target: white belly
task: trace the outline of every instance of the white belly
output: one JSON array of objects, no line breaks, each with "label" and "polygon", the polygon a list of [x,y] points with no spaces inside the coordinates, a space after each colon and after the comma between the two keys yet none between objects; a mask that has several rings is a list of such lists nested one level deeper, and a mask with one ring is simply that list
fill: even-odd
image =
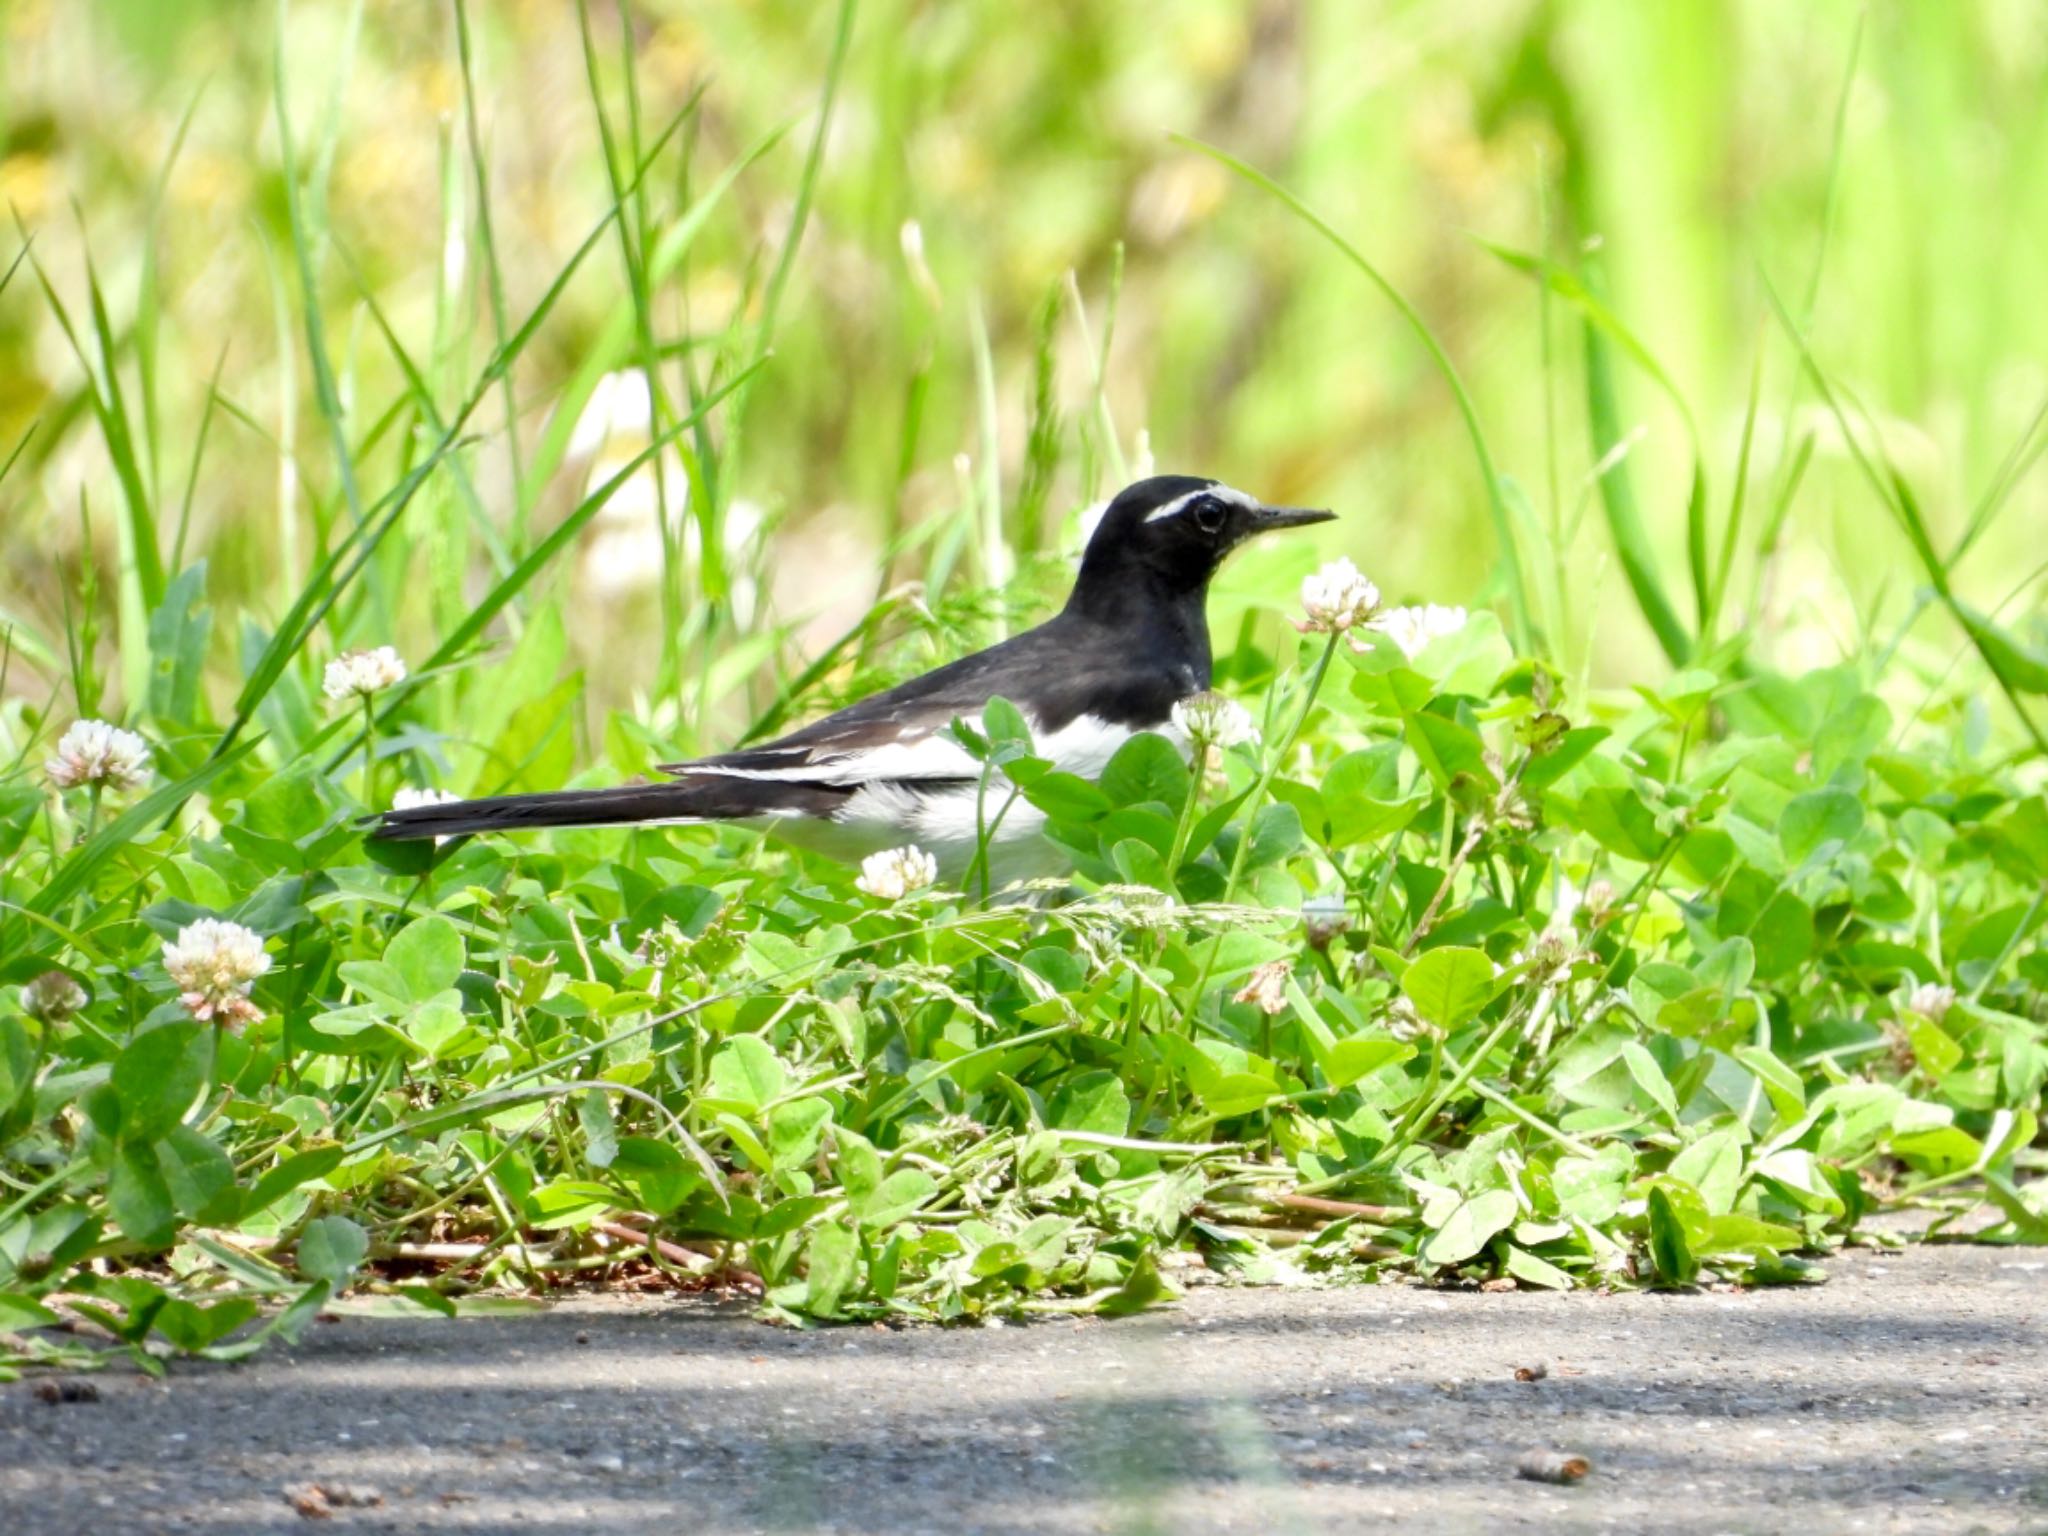
[{"label": "white belly", "polygon": [[985,828],[987,832],[987,889],[994,891],[1015,882],[1062,874],[1071,866],[1068,854],[1042,836],[1045,814],[1001,781],[990,785],[978,810],[976,788],[940,794],[922,793],[887,784],[865,787],[851,796],[845,809],[832,820],[794,818],[757,823],[773,836],[846,863],[856,863],[874,853],[912,843],[937,859],[940,881],[959,888],[970,879],[979,887],[983,877],[975,865]]},{"label": "white belly", "polygon": [[[845,862],[857,862],[875,852],[914,844],[937,859],[941,880],[949,885],[984,884],[976,859],[985,837],[987,848],[986,888],[992,892],[1015,882],[1065,873],[1071,858],[1041,834],[1046,817],[997,773],[984,789],[973,782],[940,791],[931,780],[975,778],[981,767],[952,740],[935,736],[910,745],[832,763],[799,768],[735,772],[736,776],[848,783],[858,775],[864,780],[832,819],[788,818],[753,822],[776,837]],[[1034,733],[1034,754],[1079,777],[1094,780],[1135,731],[1084,715],[1055,732]],[[1159,728],[1186,756],[1190,745],[1171,725]]]}]

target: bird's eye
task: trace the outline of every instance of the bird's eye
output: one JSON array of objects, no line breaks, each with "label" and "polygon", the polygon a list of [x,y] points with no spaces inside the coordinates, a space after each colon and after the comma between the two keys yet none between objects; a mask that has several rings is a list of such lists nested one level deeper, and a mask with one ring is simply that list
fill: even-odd
[{"label": "bird's eye", "polygon": [[1194,503],[1191,509],[1192,518],[1202,532],[1213,535],[1221,530],[1226,518],[1226,508],[1213,497],[1204,497]]}]

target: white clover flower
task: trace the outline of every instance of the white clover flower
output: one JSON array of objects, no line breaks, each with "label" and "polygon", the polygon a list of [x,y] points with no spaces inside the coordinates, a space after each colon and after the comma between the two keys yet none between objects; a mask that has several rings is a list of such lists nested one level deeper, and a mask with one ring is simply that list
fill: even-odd
[{"label": "white clover flower", "polygon": [[883,901],[897,901],[912,893],[930,886],[936,881],[938,872],[935,858],[914,844],[875,853],[863,860],[856,887],[867,895]]},{"label": "white clover flower", "polygon": [[76,721],[63,735],[45,767],[48,780],[61,790],[90,784],[117,791],[133,790],[148,782],[151,772],[151,751],[141,737],[100,719]]},{"label": "white clover flower", "polygon": [[1259,733],[1249,712],[1236,701],[1216,692],[1203,692],[1178,701],[1171,707],[1170,718],[1173,728],[1199,747],[1213,746],[1225,749],[1258,741]]},{"label": "white clover flower", "polygon": [[[1437,1035],[1441,1032],[1421,1018],[1410,999],[1405,996],[1399,996],[1393,999],[1383,1022],[1391,1035],[1396,1039],[1406,1042]],[[1361,961],[1369,960],[1369,956],[1360,956]]]},{"label": "white clover flower", "polygon": [[462,797],[437,788],[415,788],[407,786],[396,789],[392,802],[392,810],[402,811],[434,806],[458,803]]},{"label": "white clover flower", "polygon": [[261,1018],[261,1011],[248,997],[255,980],[269,970],[271,963],[260,936],[243,925],[207,917],[188,925],[163,947],[163,964],[181,993],[180,1001],[195,1018],[235,1026]]},{"label": "white clover flower", "polygon": [[406,666],[393,647],[387,645],[369,649],[345,652],[327,664],[323,678],[323,691],[328,698],[338,701],[369,697],[402,681],[408,675]]},{"label": "white clover flower", "polygon": [[1327,564],[1303,580],[1300,597],[1307,620],[1296,625],[1303,633],[1342,633],[1371,621],[1379,611],[1381,595],[1376,585],[1360,573],[1350,558],[1341,558]]},{"label": "white clover flower", "polygon": [[1954,1006],[1958,996],[1951,986],[1923,982],[1911,988],[1904,997],[1903,1006],[1906,1010],[1919,1015],[1938,1024]]},{"label": "white clover flower", "polygon": [[1267,1015],[1276,1015],[1287,1010],[1286,986],[1292,969],[1292,960],[1281,958],[1261,964],[1253,970],[1245,985],[1233,995],[1233,1001],[1252,1004]]},{"label": "white clover flower", "polygon": [[1383,613],[1372,623],[1373,627],[1388,635],[1409,659],[1419,656],[1431,641],[1463,631],[1469,618],[1464,607],[1428,604],[1394,608]]},{"label": "white clover flower", "polygon": [[39,976],[24,985],[21,990],[21,1006],[29,1016],[45,1023],[57,1023],[69,1018],[84,1008],[89,1001],[88,994],[72,977],[61,971],[52,970]]}]

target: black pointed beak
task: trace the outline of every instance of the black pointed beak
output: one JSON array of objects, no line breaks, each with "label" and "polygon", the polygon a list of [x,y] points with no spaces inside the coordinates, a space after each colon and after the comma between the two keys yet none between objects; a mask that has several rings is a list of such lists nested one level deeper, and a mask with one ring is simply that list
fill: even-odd
[{"label": "black pointed beak", "polygon": [[1250,514],[1247,536],[1288,528],[1312,525],[1335,520],[1336,514],[1328,510],[1266,506],[1261,506]]}]

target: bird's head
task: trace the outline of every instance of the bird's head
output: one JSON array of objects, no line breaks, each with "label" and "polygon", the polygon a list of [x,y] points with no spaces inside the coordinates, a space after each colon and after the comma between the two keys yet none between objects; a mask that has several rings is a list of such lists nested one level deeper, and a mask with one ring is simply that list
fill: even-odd
[{"label": "bird's head", "polygon": [[1333,520],[1330,511],[1268,506],[1242,492],[1208,478],[1164,474],[1136,482],[1117,495],[1104,512],[1085,550],[1075,599],[1098,598],[1120,591],[1127,598],[1135,582],[1172,595],[1200,594],[1227,555],[1246,540],[1265,532]]}]

